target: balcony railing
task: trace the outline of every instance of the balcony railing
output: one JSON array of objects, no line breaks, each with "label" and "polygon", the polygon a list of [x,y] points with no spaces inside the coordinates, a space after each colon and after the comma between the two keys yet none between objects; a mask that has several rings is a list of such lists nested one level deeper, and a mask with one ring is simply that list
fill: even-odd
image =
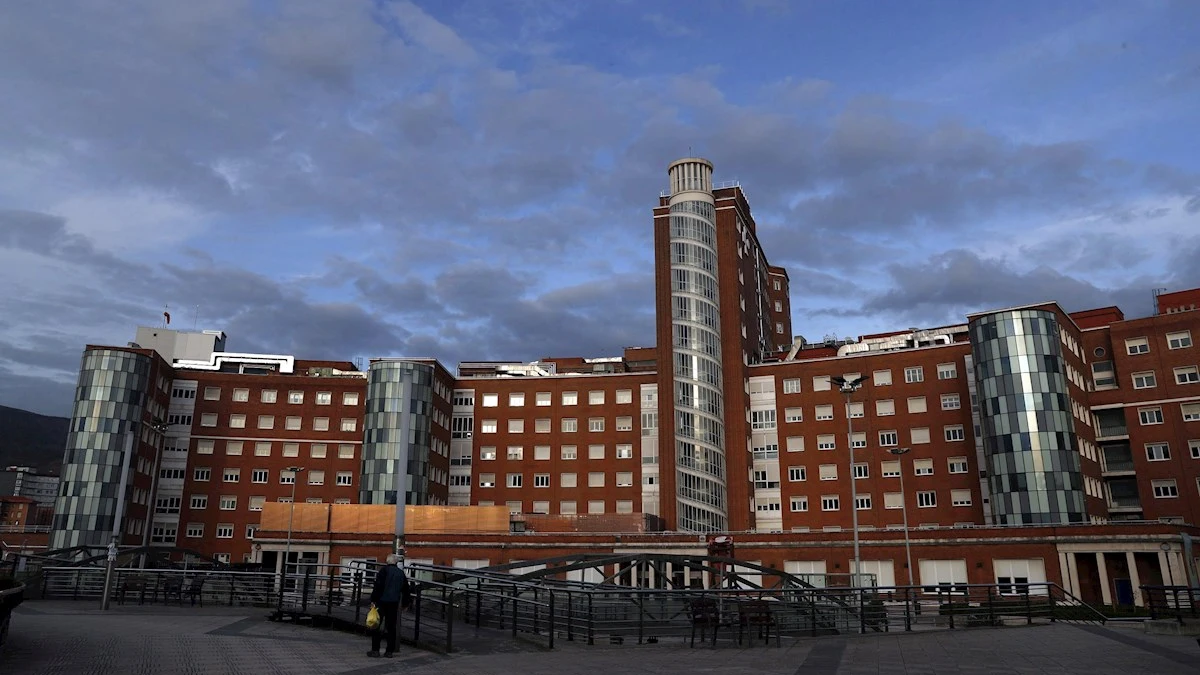
[{"label": "balcony railing", "polygon": [[1100,438],[1128,436],[1128,427],[1124,424],[1117,425],[1105,424],[1101,424],[1097,431],[1097,437]]},{"label": "balcony railing", "polygon": [[1104,462],[1104,471],[1108,472],[1123,471],[1135,471],[1134,463],[1132,457],[1123,457],[1111,458],[1105,457]]},{"label": "balcony railing", "polygon": [[1141,504],[1140,497],[1134,496],[1132,497],[1111,497],[1109,501],[1110,508],[1141,508]]}]

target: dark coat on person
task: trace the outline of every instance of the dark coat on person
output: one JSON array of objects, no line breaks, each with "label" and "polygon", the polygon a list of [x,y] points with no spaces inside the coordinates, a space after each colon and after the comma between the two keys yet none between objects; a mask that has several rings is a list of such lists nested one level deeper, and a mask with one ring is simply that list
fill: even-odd
[{"label": "dark coat on person", "polygon": [[407,607],[411,601],[411,592],[410,585],[402,569],[396,565],[385,565],[379,569],[376,575],[370,600],[375,605],[390,604],[400,604]]}]

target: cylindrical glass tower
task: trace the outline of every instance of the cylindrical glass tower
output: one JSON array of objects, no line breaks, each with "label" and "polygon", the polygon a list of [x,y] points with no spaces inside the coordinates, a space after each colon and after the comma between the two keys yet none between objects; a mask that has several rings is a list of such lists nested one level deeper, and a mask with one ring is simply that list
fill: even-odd
[{"label": "cylindrical glass tower", "polygon": [[[49,546],[51,550],[80,545],[106,546],[113,539],[113,533],[121,530],[119,507],[128,502],[135,455],[150,385],[151,357],[142,354],[114,349],[91,349],[83,355],[63,462],[59,493],[56,500]],[[126,494],[123,501],[120,493],[124,471]]]},{"label": "cylindrical glass tower", "polygon": [[[435,368],[429,364],[393,359],[381,359],[370,362],[364,424],[360,502],[366,504],[428,504],[428,477],[431,434],[432,386]],[[398,498],[400,492],[406,493]]]},{"label": "cylindrical glass tower", "polygon": [[1043,524],[1085,522],[1086,517],[1081,464],[1078,456],[1056,313],[1044,310],[1014,310],[989,314],[972,319],[969,326],[990,494],[990,508],[996,524]]},{"label": "cylindrical glass tower", "polygon": [[716,223],[712,187],[712,164],[705,159],[689,158],[673,162],[668,169],[670,181],[670,258],[672,325],[672,353],[677,501],[677,527],[683,531],[724,531],[727,527],[727,493],[723,412],[721,339],[719,308]]}]

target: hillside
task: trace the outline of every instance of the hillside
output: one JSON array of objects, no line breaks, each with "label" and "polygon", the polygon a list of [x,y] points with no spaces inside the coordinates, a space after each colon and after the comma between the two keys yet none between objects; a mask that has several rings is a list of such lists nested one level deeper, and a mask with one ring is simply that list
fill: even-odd
[{"label": "hillside", "polygon": [[0,469],[10,465],[32,466],[40,471],[57,473],[62,459],[69,423],[67,418],[46,416],[10,407],[0,406]]}]

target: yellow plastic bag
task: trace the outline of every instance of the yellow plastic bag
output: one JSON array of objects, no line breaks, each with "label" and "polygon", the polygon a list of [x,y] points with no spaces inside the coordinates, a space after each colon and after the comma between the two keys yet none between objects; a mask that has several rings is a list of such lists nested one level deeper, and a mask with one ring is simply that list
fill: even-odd
[{"label": "yellow plastic bag", "polygon": [[370,629],[377,629],[381,623],[381,616],[379,611],[372,603],[366,618],[366,627]]}]

